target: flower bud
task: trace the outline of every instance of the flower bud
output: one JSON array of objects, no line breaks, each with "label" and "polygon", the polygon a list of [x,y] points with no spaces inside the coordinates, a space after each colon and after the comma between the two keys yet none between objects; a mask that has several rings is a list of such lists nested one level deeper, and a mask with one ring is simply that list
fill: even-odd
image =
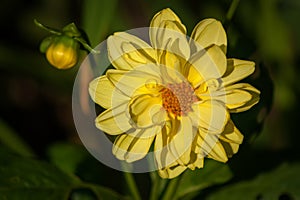
[{"label": "flower bud", "polygon": [[80,44],[77,41],[70,37],[65,35],[61,35],[59,36],[55,36],[52,41],[49,45],[46,51],[46,57],[50,64],[59,69],[67,69],[72,67],[77,63],[78,59],[79,48]]}]

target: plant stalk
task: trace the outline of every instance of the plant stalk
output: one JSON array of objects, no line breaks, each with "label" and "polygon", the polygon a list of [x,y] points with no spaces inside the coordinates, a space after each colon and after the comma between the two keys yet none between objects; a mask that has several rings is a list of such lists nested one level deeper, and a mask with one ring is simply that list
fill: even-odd
[{"label": "plant stalk", "polygon": [[235,12],[236,12],[236,10],[240,1],[241,0],[232,0],[231,4],[228,11],[227,12],[226,17],[226,21],[231,21]]}]

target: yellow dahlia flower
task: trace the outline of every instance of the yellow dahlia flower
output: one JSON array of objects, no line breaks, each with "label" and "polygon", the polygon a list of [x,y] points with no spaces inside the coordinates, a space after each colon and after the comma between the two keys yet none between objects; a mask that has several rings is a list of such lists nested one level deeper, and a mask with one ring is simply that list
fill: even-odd
[{"label": "yellow dahlia flower", "polygon": [[95,79],[90,84],[89,91],[92,99],[106,110],[96,118],[96,126],[103,131],[111,135],[117,135],[113,147],[113,153],[118,159],[130,162],[136,161],[145,157],[152,147],[158,172],[162,178],[172,178],[177,176],[187,169],[202,168],[205,156],[225,163],[237,151],[244,137],[230,119],[230,113],[241,112],[249,109],[259,101],[259,91],[247,83],[236,83],[254,72],[254,62],[236,59],[226,59],[226,53],[227,41],[226,34],[220,22],[214,19],[206,19],[197,24],[189,39],[186,35],[186,29],[177,16],[171,9],[164,9],[155,15],[150,23],[149,34],[150,42],[146,42],[134,35],[124,32],[118,32],[108,38],[107,42],[108,56],[115,69],[108,70],[105,75]]}]

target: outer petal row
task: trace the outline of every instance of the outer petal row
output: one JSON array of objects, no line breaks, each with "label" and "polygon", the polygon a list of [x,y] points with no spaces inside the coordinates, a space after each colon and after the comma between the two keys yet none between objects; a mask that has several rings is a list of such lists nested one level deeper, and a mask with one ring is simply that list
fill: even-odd
[{"label": "outer petal row", "polygon": [[101,76],[101,77],[94,79],[89,85],[89,93],[93,101],[103,107],[107,109],[111,107],[112,103],[111,104],[112,98],[112,94],[115,88],[113,84],[108,80],[106,76]]},{"label": "outer petal row", "polygon": [[222,77],[226,70],[226,64],[227,66],[226,57],[223,51],[217,46],[213,45],[207,49],[204,49],[194,54],[189,61],[190,62],[188,78],[189,81],[193,86],[195,88],[199,87],[203,82],[208,80],[211,79],[217,79],[221,77]]},{"label": "outer petal row", "polygon": [[203,157],[195,153],[196,143],[196,135],[189,134],[192,128],[190,120],[186,117],[181,122],[179,121],[167,122],[165,126],[162,129],[161,133],[156,136],[154,150],[156,163],[159,170],[158,171],[161,177],[166,178],[173,178],[177,176],[182,173],[185,169],[190,168],[190,169],[201,168],[203,167]]},{"label": "outer petal row", "polygon": [[118,91],[112,83],[107,77],[106,75],[99,77],[90,82],[89,87],[89,93],[93,101],[98,104],[104,108],[108,109],[112,107],[113,104],[116,105],[121,104],[127,101],[129,101],[129,98]]},{"label": "outer petal row", "polygon": [[[158,70],[158,68],[154,66],[153,67],[147,66],[140,68],[134,68],[136,69],[130,71],[116,70],[108,70],[107,73],[107,77],[114,86],[122,93],[126,96],[130,98],[131,98],[136,95],[148,93],[154,94],[158,94],[159,88],[160,83],[161,85],[161,79],[158,73],[153,70]],[[147,88],[148,86],[150,87],[151,85],[151,89]]]},{"label": "outer petal row", "polygon": [[224,87],[219,88],[217,91],[211,91],[207,88],[202,94],[201,91],[196,91],[196,95],[204,101],[211,100],[216,100],[220,102],[223,102],[229,110],[231,112],[240,112],[245,111],[249,109],[257,103],[258,103],[259,99],[260,91],[255,88],[249,84],[245,83],[240,83],[232,85],[231,85]]},{"label": "outer petal row", "polygon": [[230,58],[232,59],[227,59],[227,68],[225,73],[222,78],[222,82],[223,86],[229,85],[236,82],[241,80],[253,73],[255,69],[255,63],[251,61],[242,60],[238,59],[234,59]]},{"label": "outer petal row", "polygon": [[[150,24],[150,28],[149,33],[152,46],[157,50],[169,51],[174,54],[183,58],[188,59],[190,55],[190,48],[188,42],[186,38],[186,29],[184,25],[183,25],[178,17],[171,9],[167,8],[157,13],[153,18]],[[160,57],[161,51],[157,51],[158,53],[158,58]]]},{"label": "outer petal row", "polygon": [[128,102],[119,105],[115,107],[108,109],[103,112],[95,119],[96,127],[105,132],[112,135],[117,135],[125,132],[131,129],[132,125],[130,124],[130,120],[126,114],[126,112],[125,112],[128,108]]},{"label": "outer petal row", "polygon": [[231,120],[230,120],[223,131],[220,136],[220,141],[222,144],[226,152],[228,158],[232,157],[233,154],[237,153],[239,146],[242,142],[244,137],[243,136],[240,131],[239,131]]},{"label": "outer petal row", "polygon": [[230,116],[226,108],[221,102],[215,101],[204,101],[204,102],[192,105],[193,112],[190,113],[189,116],[193,122],[193,126],[195,127],[199,127],[204,131],[206,131],[212,134],[218,134],[223,131],[225,126],[229,120]]},{"label": "outer petal row", "polygon": [[193,51],[193,53],[208,47],[212,45],[216,45],[220,47],[225,54],[226,52],[227,44],[227,40],[226,33],[221,23],[218,21],[214,19],[205,19],[201,21],[195,26],[195,27],[191,35],[190,43],[192,47]]},{"label": "outer petal row", "polygon": [[260,91],[255,88],[249,84],[245,83],[238,83],[240,84],[235,84],[231,86],[226,87],[225,91],[226,90],[230,91],[233,95],[237,99],[231,98],[229,97],[232,95],[227,95],[229,96],[227,99],[226,105],[229,109],[230,112],[235,113],[246,111],[259,102]]},{"label": "outer petal row", "polygon": [[240,132],[235,126],[233,122],[229,120],[224,129],[219,135],[211,134],[205,131],[201,130],[200,129],[198,133],[200,137],[198,137],[197,144],[199,148],[198,153],[203,153],[203,155],[218,161],[222,162],[226,162],[228,159],[230,157],[238,151],[239,146],[242,142],[243,140],[243,136]]},{"label": "outer petal row", "polygon": [[148,152],[155,137],[156,133],[160,133],[160,128],[159,126],[148,129],[136,129],[133,134],[130,134],[126,133],[119,136],[117,138],[114,143],[113,148],[113,153],[117,158],[121,160],[125,160],[128,162],[133,162],[141,159],[146,156]]},{"label": "outer petal row", "polygon": [[107,41],[108,56],[110,61],[116,69],[126,70],[130,70],[138,66],[143,65],[150,63],[156,63],[156,54],[153,48],[148,44],[142,40],[135,36],[124,32],[118,32],[108,38]]}]

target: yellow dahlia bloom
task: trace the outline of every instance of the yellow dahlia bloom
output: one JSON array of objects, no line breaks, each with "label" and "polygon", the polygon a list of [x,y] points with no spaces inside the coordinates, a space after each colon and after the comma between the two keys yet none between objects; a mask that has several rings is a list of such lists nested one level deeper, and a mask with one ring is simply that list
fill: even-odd
[{"label": "yellow dahlia bloom", "polygon": [[164,9],[155,15],[150,23],[149,34],[150,41],[146,42],[134,35],[124,32],[118,32],[108,38],[107,42],[108,56],[115,69],[108,70],[105,75],[95,79],[90,84],[89,91],[92,99],[106,110],[96,118],[96,126],[108,134],[117,136],[113,146],[113,153],[118,159],[130,162],[136,161],[145,157],[152,147],[157,168],[161,178],[172,178],[177,176],[187,169],[203,168],[204,157],[211,158],[223,162],[237,152],[243,137],[230,118],[230,113],[241,112],[249,109],[259,101],[259,91],[247,83],[236,83],[254,72],[254,62],[236,59],[226,59],[227,38],[226,34],[220,22],[214,19],[206,19],[197,24],[189,39],[186,35],[186,29],[177,16],[171,9]]}]

